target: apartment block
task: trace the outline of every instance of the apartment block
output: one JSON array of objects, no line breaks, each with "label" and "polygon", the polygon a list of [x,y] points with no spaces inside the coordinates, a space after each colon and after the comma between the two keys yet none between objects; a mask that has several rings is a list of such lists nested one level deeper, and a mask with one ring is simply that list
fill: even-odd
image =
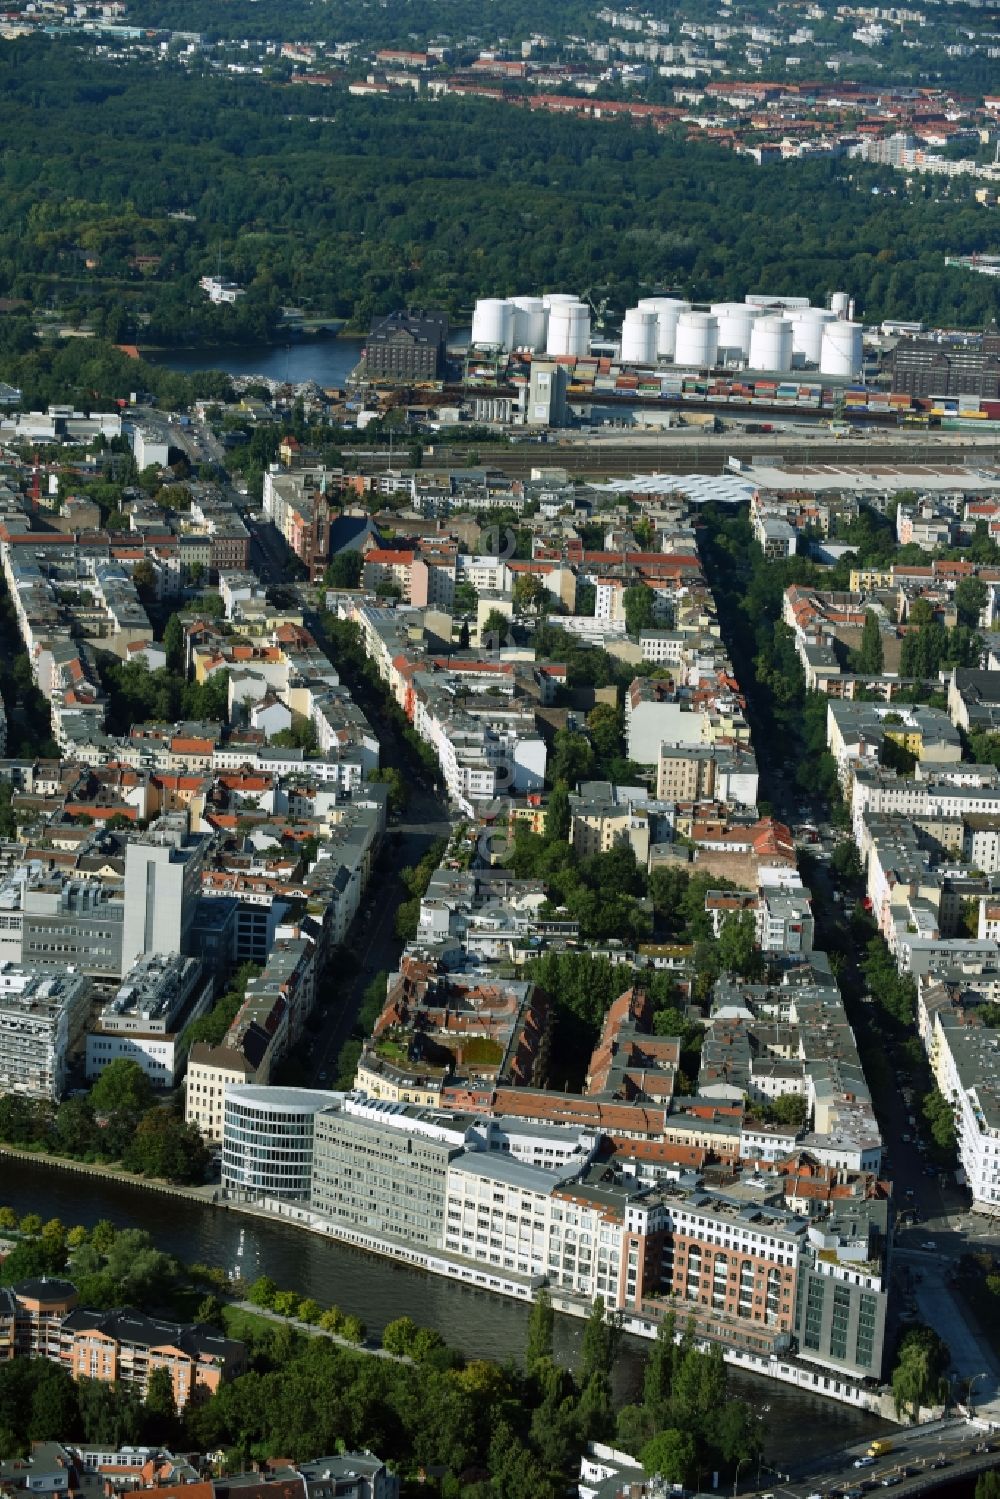
[{"label": "apartment block", "polygon": [[132,1310],[90,1311],[79,1306],[76,1287],[68,1281],[44,1278],[18,1283],[4,1293],[0,1309],[0,1326],[15,1355],[43,1358],[62,1366],[76,1379],[86,1378],[132,1387],[142,1398],[154,1371],[165,1368],[170,1375],[177,1409],[216,1392],[223,1381],[243,1373],[246,1365],[245,1346],[204,1325],[167,1322]]}]

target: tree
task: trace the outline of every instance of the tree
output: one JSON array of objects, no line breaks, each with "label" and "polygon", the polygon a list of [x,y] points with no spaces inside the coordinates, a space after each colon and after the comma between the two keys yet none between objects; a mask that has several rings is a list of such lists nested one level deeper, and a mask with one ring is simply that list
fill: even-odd
[{"label": "tree", "polygon": [[831,868],[844,879],[855,883],[861,879],[863,872],[860,856],[854,842],[848,839],[844,839],[836,845],[831,858]]},{"label": "tree", "polygon": [[954,1111],[936,1086],[924,1098],[921,1105],[921,1112],[929,1124],[932,1138],[936,1146],[942,1151],[953,1152],[956,1145],[956,1134]]},{"label": "tree", "polygon": [[554,1314],[548,1292],[543,1288],[538,1293],[534,1302],[529,1320],[525,1359],[526,1368],[530,1373],[542,1360],[551,1359],[552,1355],[554,1326]]},{"label": "tree", "polygon": [[168,671],[179,673],[183,671],[185,662],[185,642],[184,631],[180,619],[176,613],[172,613],[166,623],[163,635],[163,645],[166,656],[166,663]]},{"label": "tree", "polygon": [[974,631],[979,625],[981,616],[988,599],[988,588],[979,576],[970,576],[961,579],[955,588],[954,599],[959,622]]},{"label": "tree", "polygon": [[343,1319],[340,1330],[340,1334],[346,1341],[356,1344],[362,1344],[366,1337],[366,1326],[359,1316],[349,1315]]},{"label": "tree", "polygon": [[599,759],[603,761],[613,760],[622,754],[623,746],[623,721],[618,709],[606,703],[598,703],[587,716],[587,728],[595,751]]},{"label": "tree", "polygon": [[126,1058],[118,1058],[109,1063],[103,1070],[91,1090],[90,1101],[95,1111],[100,1114],[125,1113],[139,1114],[150,1107],[153,1100],[153,1088],[148,1076],[139,1064]]},{"label": "tree", "polygon": [[879,675],[883,669],[883,649],[879,619],[874,610],[866,610],[861,640],[857,655],[857,668],[860,673],[866,675]]},{"label": "tree", "polygon": [[140,599],[144,605],[148,607],[155,603],[157,591],[157,579],[155,570],[151,561],[144,559],[135,565],[132,571],[132,580]]},{"label": "tree", "polygon": [[599,1374],[610,1377],[617,1355],[621,1332],[621,1317],[615,1312],[608,1314],[603,1297],[599,1296],[594,1299],[584,1332],[581,1360],[581,1383],[585,1385],[592,1375]]},{"label": "tree", "polygon": [[640,632],[652,628],[655,617],[655,596],[652,590],[643,583],[626,589],[624,593],[624,607],[627,633],[633,640],[637,639]]},{"label": "tree", "polygon": [[272,1278],[265,1275],[254,1281],[247,1293],[247,1298],[253,1305],[265,1309],[269,1309],[273,1306],[275,1298],[278,1292],[278,1287]]},{"label": "tree", "polygon": [[507,615],[497,608],[493,608],[487,614],[481,628],[479,637],[482,648],[498,652],[511,644],[510,621]]},{"label": "tree", "polygon": [[162,1432],[164,1428],[171,1426],[176,1417],[176,1406],[173,1383],[169,1370],[165,1367],[153,1368],[148,1378],[144,1404],[144,1414],[155,1429]]},{"label": "tree", "polygon": [[117,1240],[119,1232],[113,1223],[105,1219],[101,1219],[94,1224],[90,1232],[90,1242],[96,1252],[103,1256],[109,1253]]},{"label": "tree", "polygon": [[696,1454],[694,1439],[688,1432],[683,1432],[674,1427],[668,1427],[656,1435],[642,1450],[640,1455],[643,1468],[648,1472],[661,1475],[667,1482],[686,1485],[693,1474]]},{"label": "tree", "polygon": [[279,1290],[274,1296],[271,1306],[272,1310],[280,1316],[294,1319],[298,1318],[300,1298],[297,1292],[285,1290]]},{"label": "tree", "polygon": [[753,916],[750,912],[745,911],[728,917],[723,923],[718,940],[718,957],[721,970],[726,973],[732,973],[748,979],[753,979],[763,975],[763,960],[756,944]]},{"label": "tree", "polygon": [[1000,1499],[1000,1471],[993,1469],[978,1476],[973,1499]]},{"label": "tree", "polygon": [[676,1329],[676,1316],[671,1312],[662,1318],[657,1331],[657,1336],[645,1365],[643,1387],[643,1407],[654,1427],[662,1425],[670,1401],[677,1354],[675,1343]]},{"label": "tree", "polygon": [[419,1327],[409,1316],[403,1316],[388,1323],[383,1330],[382,1345],[387,1351],[398,1356],[411,1356],[415,1340]]},{"label": "tree", "polygon": [[808,1116],[808,1101],[804,1095],[789,1093],[783,1094],[772,1100],[767,1109],[768,1118],[775,1123],[791,1126],[797,1129],[804,1125]]},{"label": "tree", "polygon": [[77,1428],[79,1421],[79,1408],[75,1385],[69,1373],[58,1365],[43,1363],[37,1372],[35,1388],[31,1398],[30,1417],[26,1435],[31,1442],[60,1440],[62,1434]]},{"label": "tree", "polygon": [[555,784],[546,806],[545,821],[545,841],[567,843],[569,839],[571,820],[568,785],[561,779]]},{"label": "tree", "polygon": [[538,576],[529,572],[518,573],[514,581],[512,592],[515,609],[521,611],[533,610],[537,612],[542,604],[550,597],[548,589]]},{"label": "tree", "polygon": [[580,780],[587,779],[593,772],[594,757],[591,745],[585,736],[568,729],[559,729],[554,737],[552,756],[549,762],[549,773],[553,784],[562,781],[574,787]]},{"label": "tree", "polygon": [[326,587],[336,589],[356,589],[360,585],[363,569],[363,557],[361,551],[343,551],[333,557],[324,574],[324,583]]},{"label": "tree", "polygon": [[913,1326],[905,1333],[899,1345],[897,1360],[892,1377],[892,1386],[897,1415],[907,1413],[911,1420],[916,1419],[921,1406],[938,1402],[943,1396],[945,1385],[945,1375],[950,1359],[948,1347],[931,1328],[924,1326]]}]

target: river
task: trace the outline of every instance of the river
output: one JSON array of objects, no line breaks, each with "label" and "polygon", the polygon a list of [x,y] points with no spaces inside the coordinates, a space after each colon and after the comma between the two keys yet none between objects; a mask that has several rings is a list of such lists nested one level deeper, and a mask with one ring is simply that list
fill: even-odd
[{"label": "river", "polygon": [[[379,1333],[387,1322],[403,1314],[438,1330],[448,1343],[470,1356],[496,1360],[519,1359],[524,1346],[529,1312],[526,1306],[328,1241],[288,1225],[266,1222],[183,1198],[172,1197],[5,1158],[0,1200],[21,1215],[29,1211],[60,1218],[67,1226],[106,1218],[119,1226],[144,1228],[162,1249],[190,1263],[201,1262],[238,1270],[247,1280],[266,1273],[279,1285],[361,1317],[372,1332]],[[823,1447],[839,1446],[884,1430],[884,1425],[865,1413],[738,1371],[730,1371],[731,1389],[765,1414],[767,1430],[766,1460],[784,1466],[815,1456],[819,1432]],[[616,1376],[616,1397],[625,1402],[637,1397],[647,1345],[641,1340],[626,1337]],[[564,1317],[556,1317],[556,1351],[561,1360],[573,1365],[579,1353],[584,1323]]]},{"label": "river", "polygon": [[203,348],[142,351],[148,362],[182,373],[188,373],[206,370],[223,370],[234,376],[260,376],[267,379],[295,384],[313,381],[321,386],[342,386],[360,358],[365,339],[355,336],[296,339],[285,344],[209,346]]}]

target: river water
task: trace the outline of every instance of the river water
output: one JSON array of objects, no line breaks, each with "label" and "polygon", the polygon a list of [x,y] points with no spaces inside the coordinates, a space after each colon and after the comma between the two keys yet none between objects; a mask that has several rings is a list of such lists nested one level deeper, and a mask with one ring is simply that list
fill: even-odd
[{"label": "river water", "polygon": [[342,386],[360,358],[365,341],[356,335],[295,340],[285,344],[268,345],[212,346],[194,349],[175,349],[144,352],[143,356],[150,362],[181,373],[188,373],[206,370],[222,370],[234,376],[259,376],[272,380],[295,384],[313,381],[322,386]]},{"label": "river water", "polygon": [[[362,1317],[371,1332],[379,1333],[387,1322],[404,1314],[440,1332],[447,1342],[472,1357],[519,1360],[524,1347],[529,1311],[523,1305],[337,1244],[284,1224],[267,1222],[211,1206],[7,1158],[3,1160],[0,1201],[22,1215],[29,1211],[60,1218],[67,1226],[107,1218],[118,1226],[145,1228],[160,1248],[184,1260],[237,1269],[247,1280],[266,1273],[280,1286]],[[768,1380],[730,1371],[731,1389],[763,1413],[767,1428],[766,1461],[784,1466],[814,1456],[818,1449],[843,1445],[884,1429],[881,1423],[865,1414]],[[616,1376],[616,1395],[622,1402],[636,1398],[648,1344],[626,1337]],[[584,1323],[562,1316],[556,1318],[556,1353],[571,1366],[579,1356]]]}]

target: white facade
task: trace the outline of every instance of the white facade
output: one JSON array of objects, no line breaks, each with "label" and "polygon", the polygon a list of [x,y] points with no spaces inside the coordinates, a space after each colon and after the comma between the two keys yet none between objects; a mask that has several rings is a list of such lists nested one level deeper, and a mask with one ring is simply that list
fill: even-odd
[{"label": "white facade", "polygon": [[560,1189],[559,1173],[499,1155],[465,1154],[449,1164],[444,1247],[473,1260],[525,1275],[547,1277],[551,1285],[592,1299],[600,1294],[609,1306],[620,1305],[622,1290],[622,1222],[615,1222],[604,1207],[573,1200],[571,1184]]}]

